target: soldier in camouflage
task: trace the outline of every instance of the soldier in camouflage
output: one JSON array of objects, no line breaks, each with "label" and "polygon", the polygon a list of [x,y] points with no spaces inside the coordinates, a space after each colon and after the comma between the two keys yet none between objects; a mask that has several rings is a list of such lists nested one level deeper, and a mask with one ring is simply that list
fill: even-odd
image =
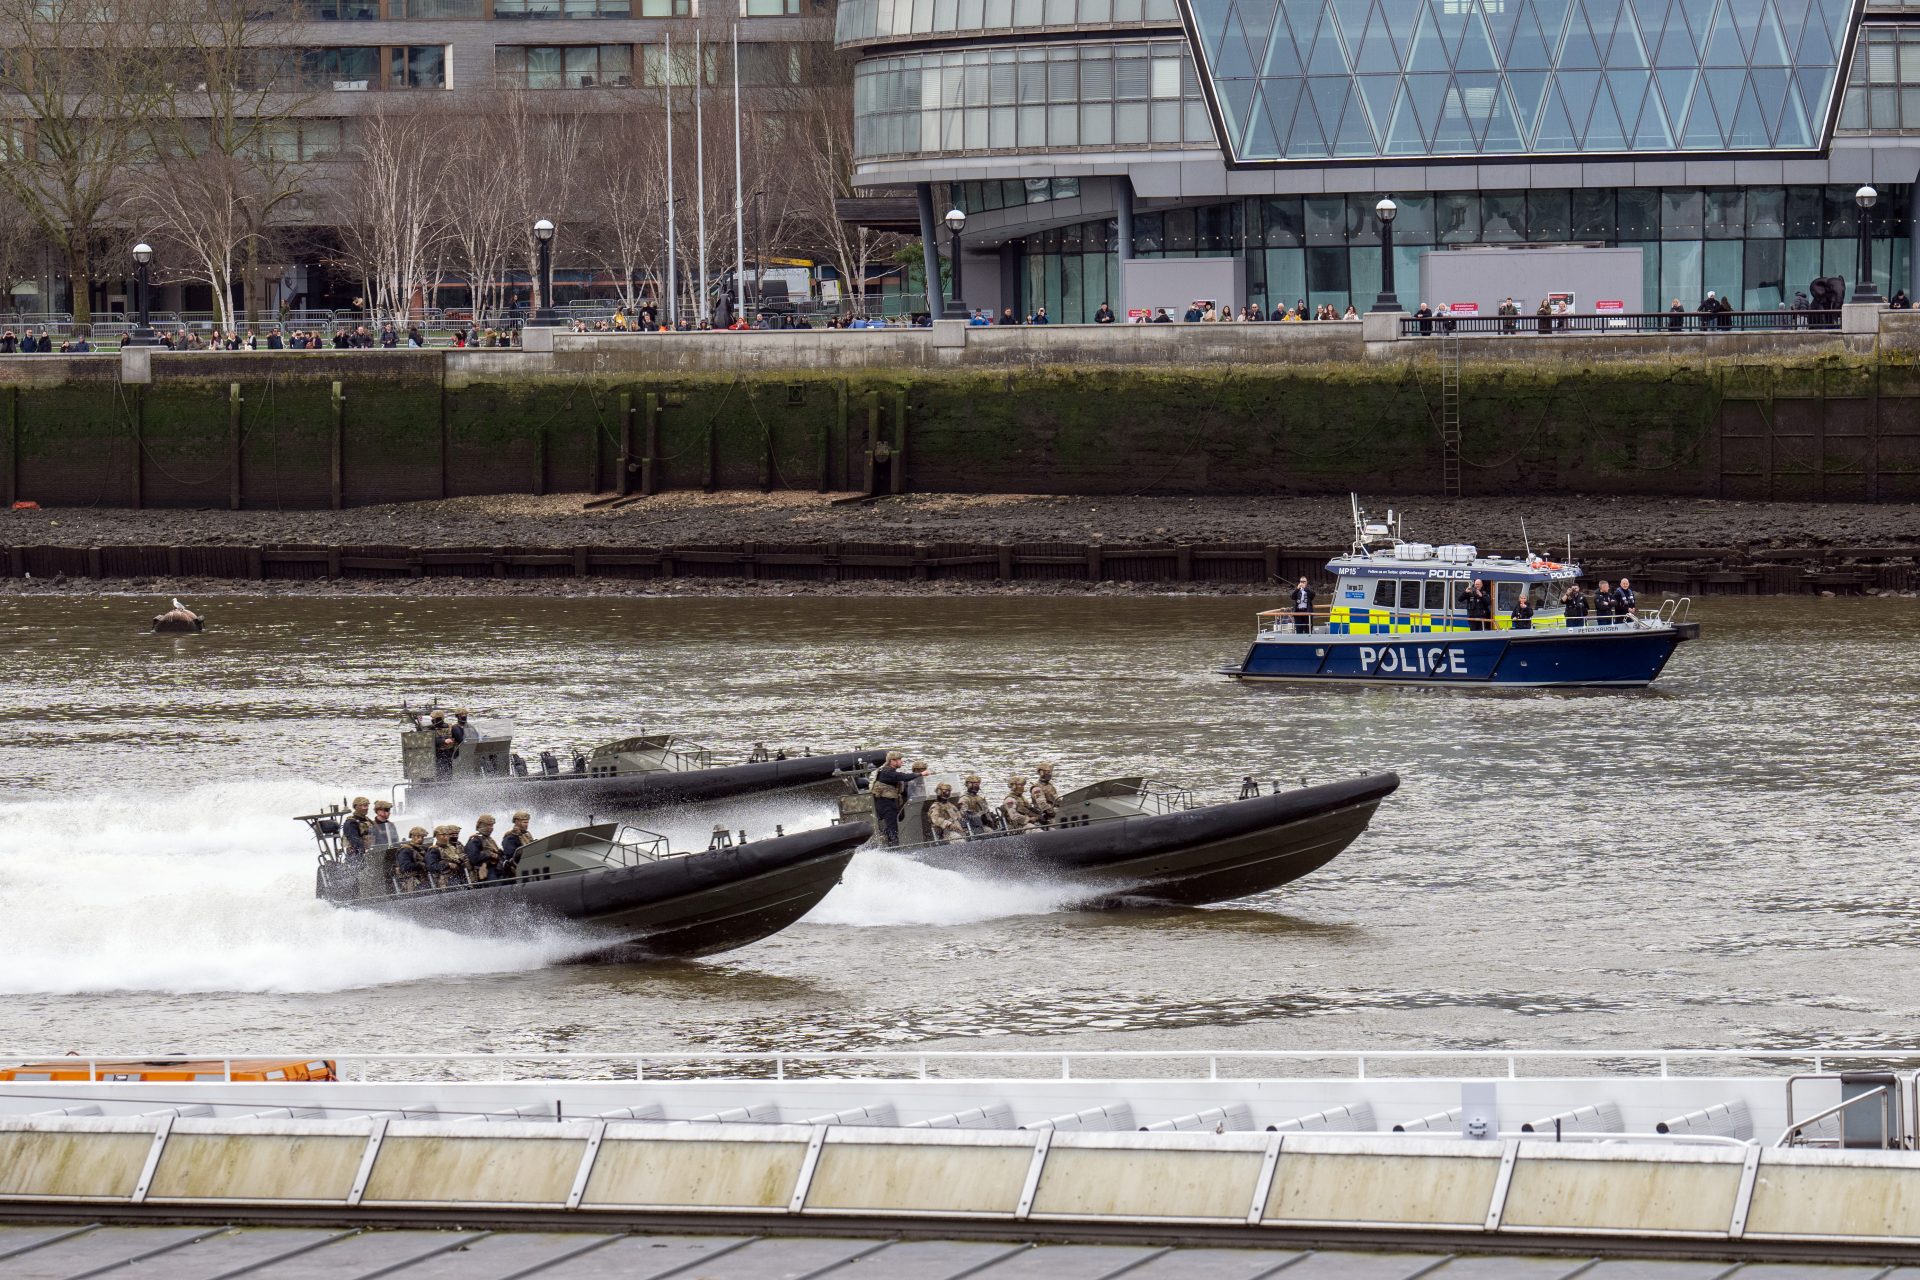
[{"label": "soldier in camouflage", "polygon": [[412,892],[429,887],[427,864],[430,849],[426,842],[428,831],[422,826],[413,826],[406,842],[394,847],[394,873],[399,893]]},{"label": "soldier in camouflage", "polygon": [[361,796],[353,798],[351,815],[342,822],[340,830],[344,862],[347,868],[357,874],[364,868],[375,825],[368,815],[369,803],[368,797]]},{"label": "soldier in camouflage", "polygon": [[1038,813],[1037,824],[1050,827],[1057,820],[1060,802],[1060,795],[1052,780],[1054,766],[1049,762],[1043,762],[1034,766],[1037,778],[1030,790],[1031,803]]},{"label": "soldier in camouflage", "polygon": [[476,820],[475,831],[465,845],[464,856],[470,877],[475,884],[498,878],[498,871],[502,858],[502,853],[492,834],[496,821],[493,815],[482,813]]},{"label": "soldier in camouflage", "polygon": [[459,840],[460,827],[455,824],[446,824],[436,829],[434,845],[428,850],[428,868],[434,886],[444,888],[466,884],[465,859]]},{"label": "soldier in camouflage", "polygon": [[999,804],[1006,830],[1011,833],[1023,832],[1031,826],[1038,816],[1038,812],[1025,793],[1026,779],[1020,775],[1014,775],[1008,778],[1008,793]]},{"label": "soldier in camouflage", "polygon": [[964,826],[969,837],[978,836],[1000,828],[999,815],[990,801],[981,794],[981,778],[976,774],[968,774],[964,780],[964,793],[956,801]]},{"label": "soldier in camouflage", "polygon": [[966,829],[960,805],[953,795],[951,784],[942,782],[936,787],[934,796],[926,807],[925,815],[928,838],[935,843],[950,843],[966,839]]},{"label": "soldier in camouflage", "polygon": [[530,831],[530,812],[517,810],[512,816],[512,825],[502,842],[502,860],[497,873],[501,879],[511,879],[517,876],[521,849],[534,841]]}]

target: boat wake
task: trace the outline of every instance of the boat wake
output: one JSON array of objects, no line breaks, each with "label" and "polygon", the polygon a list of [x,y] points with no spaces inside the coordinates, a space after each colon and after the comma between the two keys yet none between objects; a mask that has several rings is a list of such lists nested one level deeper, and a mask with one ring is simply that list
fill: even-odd
[{"label": "boat wake", "polygon": [[898,855],[870,849],[855,856],[841,882],[805,920],[806,924],[830,924],[863,927],[919,925],[956,926],[1015,916],[1045,914],[1074,907],[1085,894],[1084,886],[990,879],[919,863]]},{"label": "boat wake", "polygon": [[530,937],[483,939],[441,931],[374,913],[334,909],[313,896],[315,862],[311,838],[289,818],[333,793],[325,785],[279,782],[212,785],[161,793],[112,792],[68,799],[0,800],[0,937],[7,938],[7,963],[0,966],[0,993],[12,995],[118,992],[327,992],[428,978],[439,980],[527,969],[566,960],[586,948],[561,931]]}]

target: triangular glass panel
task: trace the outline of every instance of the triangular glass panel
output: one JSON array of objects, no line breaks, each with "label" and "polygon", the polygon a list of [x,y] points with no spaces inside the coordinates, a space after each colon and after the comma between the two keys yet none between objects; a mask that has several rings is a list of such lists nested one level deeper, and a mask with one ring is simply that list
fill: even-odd
[{"label": "triangular glass panel", "polygon": [[1677,0],[1673,12],[1682,18],[1686,25],[1696,48],[1704,48],[1708,30],[1718,6],[1715,0]]},{"label": "triangular glass panel", "polygon": [[1442,46],[1437,26],[1431,13],[1430,6],[1423,6],[1410,47],[1406,63],[1407,70],[1415,72],[1448,70],[1450,64]]},{"label": "triangular glass panel", "polygon": [[1549,69],[1553,64],[1553,49],[1544,36],[1529,3],[1516,23],[1515,32],[1506,60],[1508,69]]},{"label": "triangular glass panel", "polygon": [[1274,28],[1268,48],[1262,74],[1268,78],[1298,76],[1302,71],[1302,65],[1292,33],[1290,14],[1296,5],[1289,3],[1283,7]]},{"label": "triangular glass panel", "polygon": [[1627,143],[1627,129],[1622,123],[1610,92],[1603,83],[1594,98],[1583,139],[1583,151],[1590,153],[1625,151]]},{"label": "triangular glass panel", "polygon": [[1596,70],[1580,70],[1564,69],[1556,76],[1556,82],[1577,128],[1583,123],[1587,107],[1600,91],[1602,73]]},{"label": "triangular glass panel", "polygon": [[1402,93],[1398,99],[1387,135],[1385,147],[1386,154],[1394,156],[1427,154],[1427,148],[1417,116],[1412,106],[1410,94]]},{"label": "triangular glass panel", "polygon": [[1466,28],[1455,56],[1455,69],[1462,72],[1483,71],[1493,72],[1499,70],[1501,65],[1494,51],[1494,44],[1485,24],[1477,10],[1468,16]]},{"label": "triangular glass panel", "polygon": [[1345,54],[1339,41],[1333,16],[1330,9],[1324,14],[1311,46],[1302,45],[1306,69],[1309,74],[1344,74],[1350,71]]},{"label": "triangular glass panel", "polygon": [[1785,70],[1777,68],[1757,68],[1749,75],[1762,112],[1764,127],[1770,136],[1776,133],[1787,100],[1792,94],[1791,74]]},{"label": "triangular glass panel", "polygon": [[1703,62],[1705,66],[1741,67],[1745,65],[1746,55],[1732,17],[1730,0],[1721,0],[1703,46]]},{"label": "triangular glass panel", "polygon": [[1569,14],[1573,7],[1573,0],[1533,0],[1533,6],[1549,54],[1557,54],[1569,20]]},{"label": "triangular glass panel", "polygon": [[1430,140],[1436,131],[1449,87],[1449,77],[1443,74],[1418,74],[1405,77],[1403,101],[1410,101],[1415,109],[1418,126],[1423,137]]},{"label": "triangular glass panel", "polygon": [[1633,0],[1631,6],[1631,17],[1645,53],[1650,62],[1665,30],[1670,0]]},{"label": "triangular glass panel", "polygon": [[1755,37],[1761,22],[1765,0],[1725,0],[1726,6],[1731,14],[1734,26],[1742,48],[1743,61],[1751,58]]},{"label": "triangular glass panel", "polygon": [[1503,96],[1499,76],[1483,73],[1456,75],[1455,86],[1460,109],[1464,115],[1476,148],[1482,143],[1496,102]]},{"label": "triangular glass panel", "polygon": [[1405,56],[1409,50],[1420,13],[1424,6],[1422,0],[1379,0],[1379,12],[1386,19],[1387,29],[1397,52],[1396,70],[1405,71]]},{"label": "triangular glass panel", "polygon": [[1696,149],[1718,150],[1724,148],[1724,135],[1712,107],[1709,94],[1703,89],[1694,93],[1681,136],[1681,144],[1684,149]]},{"label": "triangular glass panel", "polygon": [[1511,98],[1504,88],[1496,87],[1484,135],[1481,144],[1481,152],[1489,154],[1512,154],[1526,151],[1528,146],[1517,119]]},{"label": "triangular glass panel", "polygon": [[1770,131],[1750,78],[1739,98],[1732,124],[1730,143],[1734,148],[1751,149],[1764,148],[1771,145]]},{"label": "triangular glass panel", "polygon": [[1228,130],[1231,146],[1238,152],[1245,154],[1258,82],[1250,79],[1216,81],[1222,110]]},{"label": "triangular glass panel", "polygon": [[1429,0],[1448,60],[1453,61],[1464,33],[1471,6],[1461,0]]},{"label": "triangular glass panel", "polygon": [[1809,12],[1810,0],[1775,0],[1775,8],[1780,21],[1786,46],[1790,52],[1798,48]]},{"label": "triangular glass panel", "polygon": [[1693,70],[1662,69],[1655,72],[1656,92],[1664,108],[1667,131],[1672,134],[1686,118],[1690,102],[1697,84],[1698,72]]},{"label": "triangular glass panel", "polygon": [[1687,6],[1689,0],[1676,0],[1659,43],[1654,52],[1654,65],[1664,67],[1698,69],[1699,55],[1694,39],[1682,12]]},{"label": "triangular glass panel", "polygon": [[1623,0],[1583,0],[1593,34],[1596,47],[1604,64],[1624,6]]},{"label": "triangular glass panel", "polygon": [[1311,97],[1303,93],[1290,131],[1287,152],[1288,158],[1315,157],[1325,157],[1330,152],[1319,118],[1315,112]]},{"label": "triangular glass panel", "polygon": [[1346,104],[1334,142],[1334,155],[1342,157],[1373,156],[1379,154],[1378,145],[1358,92],[1350,86]]},{"label": "triangular glass panel", "polygon": [[1798,94],[1788,93],[1780,119],[1774,131],[1776,149],[1810,149],[1818,144],[1817,133],[1824,129],[1824,119],[1812,124]]},{"label": "triangular glass panel", "polygon": [[1474,153],[1477,149],[1476,133],[1468,116],[1467,102],[1457,82],[1450,82],[1446,91],[1432,150],[1438,155],[1464,155]]},{"label": "triangular glass panel", "polygon": [[1722,133],[1730,137],[1740,93],[1745,84],[1745,72],[1740,70],[1714,68],[1702,72],[1702,80],[1707,92],[1711,95],[1714,110],[1720,124]]},{"label": "triangular glass panel", "polygon": [[1674,142],[1672,129],[1658,91],[1650,86],[1646,94],[1632,141],[1633,150],[1665,151],[1674,149]]},{"label": "triangular glass panel", "polygon": [[1847,0],[1816,0],[1816,7],[1810,12],[1809,21],[1815,21],[1823,11],[1828,23],[1828,35],[1833,46],[1837,49],[1843,47],[1851,20],[1852,6]]},{"label": "triangular glass panel", "polygon": [[1824,135],[1828,114],[1829,98],[1833,91],[1837,73],[1830,69],[1807,68],[1796,72],[1795,79],[1799,89],[1799,96],[1807,118],[1816,132]]},{"label": "triangular glass panel", "polygon": [[1387,19],[1376,9],[1370,20],[1359,49],[1354,56],[1356,70],[1363,73],[1397,73],[1403,69],[1403,64],[1390,34]]},{"label": "triangular glass panel", "polygon": [[1579,137],[1556,86],[1549,91],[1533,149],[1542,153],[1572,152],[1579,150]]},{"label": "triangular glass panel", "polygon": [[1245,37],[1239,12],[1230,12],[1223,26],[1223,35],[1220,44],[1211,57],[1210,68],[1216,80],[1228,80],[1257,75],[1252,56],[1252,42]]},{"label": "triangular glass panel", "polygon": [[1783,30],[1773,0],[1767,0],[1753,38],[1749,61],[1750,65],[1772,67],[1789,65],[1791,61]]},{"label": "triangular glass panel", "polygon": [[1605,73],[1605,78],[1613,92],[1623,126],[1630,137],[1640,112],[1641,105],[1649,89],[1651,74],[1645,70],[1635,69],[1618,69]]},{"label": "triangular glass panel", "polygon": [[1838,56],[1818,15],[1811,15],[1805,25],[1796,60],[1800,66],[1831,65],[1837,64]]},{"label": "triangular glass panel", "polygon": [[1633,15],[1623,9],[1614,36],[1605,58],[1605,65],[1611,68],[1644,68],[1650,65],[1649,53]]},{"label": "triangular glass panel", "polygon": [[1510,47],[1521,7],[1517,0],[1509,0],[1484,10],[1482,17],[1491,36],[1493,47],[1496,51],[1504,51]]},{"label": "triangular glass panel", "polygon": [[1594,37],[1583,6],[1576,6],[1569,21],[1566,36],[1561,48],[1557,65],[1561,68],[1587,69],[1600,67],[1602,49]]},{"label": "triangular glass panel", "polygon": [[1338,21],[1340,35],[1349,51],[1357,49],[1372,7],[1369,0],[1332,0],[1331,8]]},{"label": "triangular glass panel", "polygon": [[1542,100],[1549,82],[1549,75],[1544,72],[1527,71],[1523,72],[1510,72],[1507,78],[1516,112],[1516,122],[1522,137],[1531,141],[1538,125]]},{"label": "triangular glass panel", "polygon": [[1351,82],[1348,77],[1316,76],[1308,79],[1308,93],[1317,110],[1317,114],[1330,135],[1337,129]]},{"label": "triangular glass panel", "polygon": [[1288,135],[1301,87],[1299,80],[1264,82],[1256,106],[1257,111],[1250,137],[1248,154],[1281,157],[1286,155],[1284,140]]},{"label": "triangular glass panel", "polygon": [[1389,130],[1393,103],[1399,88],[1399,76],[1368,75],[1357,77],[1356,81],[1368,112],[1375,132],[1384,140]]}]

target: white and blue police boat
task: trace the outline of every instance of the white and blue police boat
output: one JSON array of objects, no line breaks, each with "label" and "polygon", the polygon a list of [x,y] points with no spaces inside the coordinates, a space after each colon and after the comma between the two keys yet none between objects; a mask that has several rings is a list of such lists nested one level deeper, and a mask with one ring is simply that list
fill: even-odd
[{"label": "white and blue police boat", "polygon": [[[1690,600],[1669,600],[1650,610],[1603,611],[1565,608],[1566,590],[1583,576],[1577,563],[1551,561],[1529,551],[1518,558],[1483,555],[1473,545],[1431,545],[1403,539],[1400,518],[1389,510],[1385,521],[1370,520],[1355,498],[1353,547],[1325,566],[1336,582],[1330,606],[1302,611],[1291,607],[1265,611],[1245,660],[1221,673],[1248,682],[1305,681],[1530,688],[1647,687],[1661,674],[1677,646],[1700,635],[1699,624],[1688,619]],[[1481,581],[1490,603],[1477,612],[1468,607],[1473,582]],[[1530,619],[1522,607],[1517,627],[1515,612],[1523,598],[1533,610]]]}]

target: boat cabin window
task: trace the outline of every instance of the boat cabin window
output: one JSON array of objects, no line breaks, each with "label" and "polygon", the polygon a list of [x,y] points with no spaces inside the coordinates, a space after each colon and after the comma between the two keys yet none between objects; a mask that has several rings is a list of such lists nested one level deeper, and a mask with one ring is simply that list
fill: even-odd
[{"label": "boat cabin window", "polygon": [[1443,580],[1429,580],[1424,585],[1425,598],[1424,603],[1425,611],[1434,613],[1445,612],[1448,607],[1448,583]]},{"label": "boat cabin window", "polygon": [[1373,602],[1373,606],[1390,609],[1396,607],[1397,581],[1390,579],[1382,579],[1377,582]]},{"label": "boat cabin window", "polygon": [[1495,605],[1497,612],[1509,614],[1517,601],[1524,584],[1515,582],[1502,581],[1497,583]]},{"label": "boat cabin window", "polygon": [[1561,608],[1567,584],[1557,581],[1546,584],[1543,595],[1536,597],[1536,608],[1557,609]]},{"label": "boat cabin window", "polygon": [[1399,607],[1402,612],[1418,612],[1421,608],[1423,582],[1415,580],[1402,580],[1400,584],[1399,597]]}]

